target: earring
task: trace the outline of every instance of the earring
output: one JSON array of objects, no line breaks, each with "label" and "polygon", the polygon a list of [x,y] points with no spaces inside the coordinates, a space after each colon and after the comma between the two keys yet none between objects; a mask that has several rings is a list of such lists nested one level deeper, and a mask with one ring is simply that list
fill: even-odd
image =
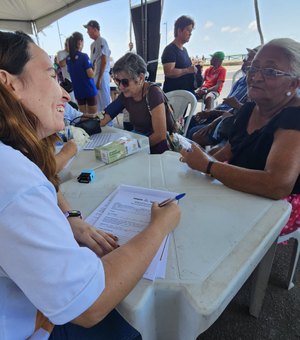
[{"label": "earring", "polygon": [[288,91],[286,94],[286,96],[289,96],[287,97],[291,96],[292,92],[291,94],[291,91]]}]

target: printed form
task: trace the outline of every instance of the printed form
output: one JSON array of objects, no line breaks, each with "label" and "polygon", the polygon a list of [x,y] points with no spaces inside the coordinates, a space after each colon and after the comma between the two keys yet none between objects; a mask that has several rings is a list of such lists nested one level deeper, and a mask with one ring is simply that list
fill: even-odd
[{"label": "printed form", "polygon": [[[120,245],[124,244],[146,227],[150,221],[152,203],[164,201],[166,199],[175,197],[178,193],[145,188],[125,185],[121,185],[106,198],[91,215],[86,218],[87,222],[100,229],[118,236]],[[153,280],[157,277],[164,278],[165,274],[168,251],[169,240],[168,235],[162,243],[159,249],[145,273],[143,278]]]}]

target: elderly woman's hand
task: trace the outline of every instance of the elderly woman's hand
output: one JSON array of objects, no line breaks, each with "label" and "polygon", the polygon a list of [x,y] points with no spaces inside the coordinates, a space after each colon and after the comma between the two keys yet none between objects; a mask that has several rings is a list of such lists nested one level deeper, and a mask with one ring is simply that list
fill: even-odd
[{"label": "elderly woman's hand", "polygon": [[210,160],[209,156],[204,152],[197,146],[194,144],[192,144],[191,148],[189,151],[182,149],[180,153],[181,153],[180,161],[189,164],[187,165],[193,169],[198,170],[205,173],[209,162]]}]

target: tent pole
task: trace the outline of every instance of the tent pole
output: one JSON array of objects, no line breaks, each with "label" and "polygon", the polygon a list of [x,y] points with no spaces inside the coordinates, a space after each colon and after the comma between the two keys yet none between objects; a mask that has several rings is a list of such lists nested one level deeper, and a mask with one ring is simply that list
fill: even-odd
[{"label": "tent pole", "polygon": [[143,0],[141,0],[141,23],[142,39],[142,56],[145,61],[145,32],[144,28],[145,30],[144,19],[144,8],[143,10],[144,5]]},{"label": "tent pole", "polygon": [[62,50],[63,48],[61,37],[61,34],[59,25],[58,20],[56,21],[58,33],[61,47]]},{"label": "tent pole", "polygon": [[148,48],[147,50],[148,44],[148,21],[147,4],[147,0],[145,0],[145,19],[144,17],[145,21],[144,20],[145,24],[145,42],[144,57],[145,55],[144,59],[147,63],[148,61]]},{"label": "tent pole", "polygon": [[130,34],[129,39],[130,41],[128,42],[132,42],[132,22],[131,7],[131,0],[129,0],[130,17],[130,29],[129,34]]},{"label": "tent pole", "polygon": [[35,22],[33,21],[31,22],[33,30],[36,40],[38,46],[40,46],[38,34]]},{"label": "tent pole", "polygon": [[262,31],[260,19],[260,15],[258,5],[258,0],[254,0],[255,13],[256,17],[257,28],[259,33],[260,39],[260,41],[263,46],[264,43],[264,39]]}]

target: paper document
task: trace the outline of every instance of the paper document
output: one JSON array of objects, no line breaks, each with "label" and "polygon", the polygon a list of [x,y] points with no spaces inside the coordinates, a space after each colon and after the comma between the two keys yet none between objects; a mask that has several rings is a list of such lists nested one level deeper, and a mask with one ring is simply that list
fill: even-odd
[{"label": "paper document", "polygon": [[86,143],[83,148],[85,149],[83,150],[93,150],[95,147],[104,145],[108,143],[116,140],[124,136],[124,134],[116,133],[106,133],[102,132],[102,133],[95,134],[91,136],[89,142]]},{"label": "paper document", "polygon": [[[125,185],[121,185],[104,200],[98,207],[86,220],[89,223],[100,229],[118,236],[120,245],[124,244],[141,231],[150,223],[151,208],[153,201],[160,202],[171,197],[175,197],[178,193]],[[164,278],[168,251],[168,237],[166,237],[144,275],[144,278],[153,280],[157,277]]]}]

